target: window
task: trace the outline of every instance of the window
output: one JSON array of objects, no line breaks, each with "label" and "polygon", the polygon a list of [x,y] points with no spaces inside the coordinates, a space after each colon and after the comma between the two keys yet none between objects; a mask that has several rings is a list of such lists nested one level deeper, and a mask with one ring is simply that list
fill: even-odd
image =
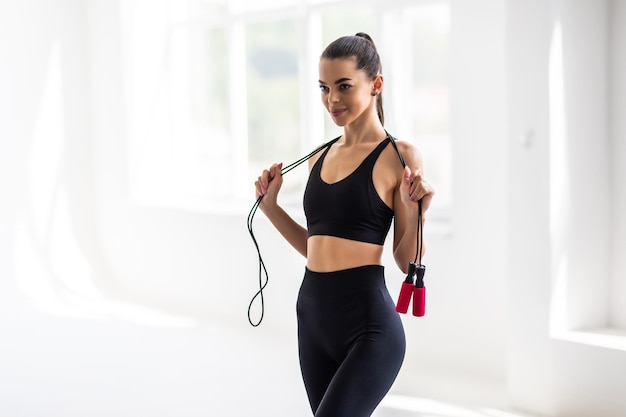
[{"label": "window", "polygon": [[[397,137],[414,143],[422,150],[429,179],[439,191],[433,209],[443,209],[451,203],[451,175],[449,125],[449,88],[447,80],[447,59],[449,22],[447,2],[408,5],[400,0],[390,0],[383,5],[363,5],[359,2],[326,0],[275,0],[264,2],[248,0],[188,0],[122,2],[125,38],[125,72],[128,125],[128,166],[131,201],[141,204],[193,209],[244,210],[253,203],[252,183],[262,170],[274,162],[290,163],[341,132],[324,113],[317,86],[317,63],[323,47],[337,37],[362,31],[372,35],[382,56],[386,87],[384,94],[387,129]],[[307,171],[304,167],[286,177],[281,196],[281,203],[299,208]]]}]

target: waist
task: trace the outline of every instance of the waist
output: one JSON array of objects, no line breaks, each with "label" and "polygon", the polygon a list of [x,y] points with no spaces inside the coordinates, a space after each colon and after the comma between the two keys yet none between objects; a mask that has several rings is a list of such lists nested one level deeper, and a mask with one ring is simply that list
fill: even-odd
[{"label": "waist", "polygon": [[357,267],[327,272],[318,272],[305,268],[304,280],[301,287],[302,291],[308,294],[318,293],[323,294],[326,298],[339,296],[347,292],[352,292],[361,291],[364,289],[386,289],[384,267],[379,265],[365,265]]},{"label": "waist", "polygon": [[381,261],[383,252],[383,246],[376,244],[346,239],[333,236],[321,235],[314,235],[307,238],[307,268],[313,271],[322,272],[329,272],[364,266],[365,265],[381,265]]}]

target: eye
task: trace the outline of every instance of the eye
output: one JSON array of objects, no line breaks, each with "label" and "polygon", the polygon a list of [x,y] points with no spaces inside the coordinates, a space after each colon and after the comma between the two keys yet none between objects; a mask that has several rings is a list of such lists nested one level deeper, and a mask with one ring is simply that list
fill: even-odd
[{"label": "eye", "polygon": [[328,86],[324,85],[319,85],[320,90],[323,92],[329,91],[327,90],[329,89]]},{"label": "eye", "polygon": [[352,85],[346,84],[341,84],[340,87],[341,90],[346,90],[352,87],[350,86]]}]

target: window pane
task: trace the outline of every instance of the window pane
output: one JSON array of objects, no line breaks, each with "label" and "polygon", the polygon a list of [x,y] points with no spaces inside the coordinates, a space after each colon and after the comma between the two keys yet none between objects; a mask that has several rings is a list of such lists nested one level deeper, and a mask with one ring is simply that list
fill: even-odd
[{"label": "window pane", "polygon": [[131,199],[137,203],[154,205],[185,207],[205,206],[209,201],[232,196],[232,185],[227,177],[222,181],[209,181],[216,174],[232,167],[233,156],[229,117],[228,69],[226,60],[222,59],[228,49],[227,28],[208,29],[176,23],[176,19],[186,16],[189,11],[184,8],[184,3],[177,4],[169,3],[160,8],[151,7],[151,19],[140,13],[143,9],[136,9],[126,32],[131,41],[127,52],[129,97],[129,175]]},{"label": "window pane", "polygon": [[422,6],[406,11],[405,16],[408,20],[408,26],[411,30],[413,91],[407,93],[407,108],[412,110],[409,116],[415,141],[424,156],[428,179],[437,186],[437,197],[432,203],[440,208],[451,205],[451,172],[450,107],[450,94],[448,74],[449,8],[444,3],[439,5]]},{"label": "window pane", "polygon": [[219,181],[210,181],[210,178],[215,178],[221,173],[231,169],[234,159],[233,140],[230,125],[230,101],[228,60],[223,58],[228,56],[229,37],[227,28],[218,28],[202,31],[201,36],[194,37],[191,50],[190,65],[191,82],[188,88],[191,103],[190,110],[191,123],[197,127],[196,139],[198,146],[196,155],[201,166],[205,167],[206,172],[202,175],[201,180],[204,184],[201,192],[206,199],[209,195],[211,200],[230,198],[232,184],[228,178],[223,178]]},{"label": "window pane", "polygon": [[193,16],[197,18],[209,18],[213,15],[219,14],[226,13],[228,9],[228,0],[188,0],[189,16]]},{"label": "window pane", "polygon": [[322,18],[323,41],[324,47],[334,40],[342,36],[353,35],[359,32],[364,32],[376,39],[377,26],[376,25],[376,11],[371,7],[352,7],[348,8],[337,5],[332,11],[323,13]]},{"label": "window pane", "polygon": [[[247,63],[248,137],[250,176],[250,185],[263,169],[275,162],[283,162],[287,164],[298,158],[300,151],[300,122],[299,61],[298,50],[299,34],[294,20],[283,20],[246,25],[246,55]],[[285,182],[281,193],[282,201],[289,197],[293,190],[301,185],[297,175],[293,175]]]},{"label": "window pane", "polygon": [[230,11],[237,13],[240,12],[263,11],[271,10],[291,6],[295,6],[299,4],[300,0],[229,0]]}]

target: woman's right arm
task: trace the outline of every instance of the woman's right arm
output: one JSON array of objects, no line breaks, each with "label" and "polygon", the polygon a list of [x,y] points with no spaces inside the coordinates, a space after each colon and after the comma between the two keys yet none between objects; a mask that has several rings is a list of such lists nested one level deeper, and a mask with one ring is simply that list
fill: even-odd
[{"label": "woman's right arm", "polygon": [[295,221],[278,205],[277,200],[278,193],[282,185],[282,176],[281,174],[282,164],[273,164],[269,170],[264,170],[255,183],[257,200],[260,196],[264,196],[259,205],[260,209],[289,244],[305,257],[307,256],[307,230]]}]

